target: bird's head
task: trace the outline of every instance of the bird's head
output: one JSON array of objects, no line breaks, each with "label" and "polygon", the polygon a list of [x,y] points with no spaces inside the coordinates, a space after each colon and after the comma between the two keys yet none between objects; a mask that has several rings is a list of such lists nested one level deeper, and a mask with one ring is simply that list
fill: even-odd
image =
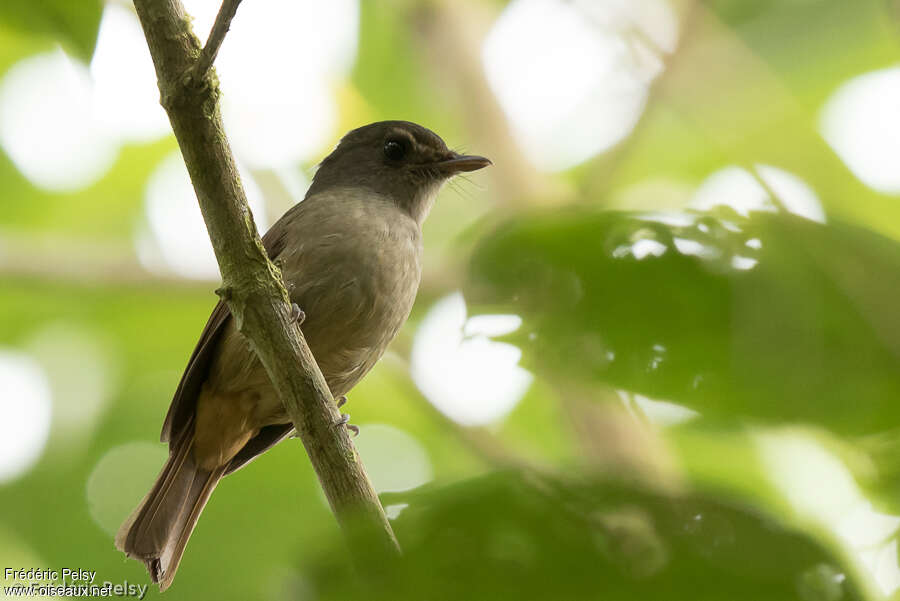
[{"label": "bird's head", "polygon": [[456,174],[480,169],[492,163],[487,158],[473,155],[462,155],[449,149],[439,136],[425,127],[407,121],[381,121],[352,130],[343,137],[333,152],[326,157],[319,166],[307,195],[312,195],[336,187],[360,187],[389,198],[421,224],[433,204],[435,196],[443,183]]}]

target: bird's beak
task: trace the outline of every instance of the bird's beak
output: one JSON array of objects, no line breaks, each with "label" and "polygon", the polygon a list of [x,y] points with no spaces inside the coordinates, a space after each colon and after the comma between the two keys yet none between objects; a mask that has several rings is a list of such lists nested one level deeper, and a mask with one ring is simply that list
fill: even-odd
[{"label": "bird's beak", "polygon": [[485,157],[474,155],[462,155],[455,153],[450,153],[449,158],[435,163],[435,166],[448,173],[469,172],[481,169],[492,164],[490,160]]}]

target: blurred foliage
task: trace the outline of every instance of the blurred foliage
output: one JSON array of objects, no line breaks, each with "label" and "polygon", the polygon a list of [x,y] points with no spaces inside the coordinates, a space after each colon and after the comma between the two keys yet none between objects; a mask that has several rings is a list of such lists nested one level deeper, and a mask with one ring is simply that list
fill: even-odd
[{"label": "blurred foliage", "polygon": [[72,54],[84,60],[89,60],[93,53],[104,3],[100,0],[81,0],[74,2],[67,0],[5,0],[0,6],[0,22],[10,28],[58,41]]},{"label": "blurred foliage", "polygon": [[797,217],[755,212],[747,220],[732,212],[729,220],[698,213],[688,225],[666,225],[664,215],[574,210],[521,216],[484,239],[473,258],[473,298],[488,297],[504,311],[523,315],[526,325],[509,338],[526,351],[527,365],[536,371],[601,382],[687,405],[714,419],[755,419],[771,423],[798,421],[823,425],[841,434],[872,433],[900,420],[900,370],[900,330],[892,309],[900,283],[900,244],[851,225],[835,222],[825,225]]},{"label": "blurred foliage", "polygon": [[[506,3],[496,1],[401,3],[363,0],[357,63],[341,91],[341,130],[375,119],[402,118],[418,121],[502,164],[484,183],[444,192],[426,228],[426,277],[414,314],[390,353],[350,396],[354,424],[385,423],[415,435],[431,462],[435,481],[417,490],[384,495],[385,505],[407,505],[393,522],[406,554],[398,573],[387,573],[381,588],[358,583],[300,444],[290,440],[223,482],[203,515],[168,599],[792,599],[829,601],[884,598],[879,583],[824,519],[812,519],[777,485],[761,449],[767,437],[813,440],[839,460],[880,512],[900,513],[900,202],[859,182],[816,132],[820,109],[832,93],[849,78],[897,63],[898,33],[890,2],[833,0],[677,2],[685,36],[655,83],[640,122],[623,143],[562,174],[541,174],[508,149],[515,143],[486,135],[471,115],[492,114],[495,101],[467,88],[459,93],[466,106],[452,104],[444,91],[475,76],[453,72],[480,56],[480,47],[460,47],[458,56],[434,52],[421,32],[423,14],[448,28],[470,21],[481,36]],[[0,242],[35,239],[52,251],[30,276],[0,270],[0,346],[28,351],[36,334],[55,323],[75,324],[98,337],[116,371],[115,386],[98,421],[78,440],[53,434],[38,465],[19,479],[0,485],[0,567],[96,568],[101,579],[147,583],[143,567],[116,552],[104,520],[96,520],[87,484],[99,461],[125,443],[153,443],[182,368],[214,302],[213,283],[174,282],[139,270],[133,238],[144,224],[143,193],[148,175],[176,145],[171,137],[152,143],[126,145],[108,174],[87,189],[59,194],[37,189],[0,153]],[[537,381],[505,421],[489,428],[459,427],[427,403],[410,379],[407,358],[413,334],[433,300],[463,287],[471,314],[508,311],[523,317],[523,326],[505,339],[517,345]],[[803,178],[821,197],[828,223],[812,222],[785,212],[686,211],[683,196],[638,193],[645,182],[668,182],[689,190],[725,165],[774,164]],[[85,62],[91,57],[103,4],[96,0],[4,0],[0,5],[0,72],[55,43]],[[136,276],[117,281],[113,272],[79,280],[63,267],[80,256],[72,242],[102,242],[101,254],[118,253]],[[662,400],[700,412],[689,422],[666,428],[650,425],[629,402],[621,414],[606,410],[623,405],[618,392]],[[515,171],[542,184],[539,197],[497,207],[498,189],[519,186]],[[268,194],[279,194],[269,170],[255,174]],[[112,491],[136,501],[146,490],[127,490],[123,480]],[[831,482],[815,481],[812,494],[831,495]],[[440,20],[451,9],[465,13],[471,20]],[[883,561],[896,571],[896,554]]]},{"label": "blurred foliage", "polygon": [[841,573],[840,559],[802,534],[748,508],[699,495],[667,497],[613,480],[595,480],[584,476],[553,479],[526,473],[502,472],[435,490],[391,495],[391,502],[409,503],[394,525],[404,543],[405,557],[397,573],[387,576],[388,587],[361,592],[354,582],[340,579],[340,567],[332,557],[312,567],[307,585],[321,598],[421,599],[448,600],[464,598],[473,600],[510,599],[566,600],[587,599],[629,600],[638,598],[715,600],[720,599],[844,599],[848,601],[865,598],[853,578],[834,578]]}]

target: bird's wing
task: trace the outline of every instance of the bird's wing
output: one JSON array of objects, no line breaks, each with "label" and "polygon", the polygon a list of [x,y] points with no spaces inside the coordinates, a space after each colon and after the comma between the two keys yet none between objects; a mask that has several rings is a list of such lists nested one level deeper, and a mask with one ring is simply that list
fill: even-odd
[{"label": "bird's wing", "polygon": [[219,335],[230,317],[230,312],[225,302],[219,301],[213,310],[183,373],[164,421],[161,434],[161,442],[167,442],[178,439],[183,427],[189,425],[194,412],[196,400],[207,375]]},{"label": "bird's wing", "polygon": [[227,475],[242,467],[290,435],[294,430],[294,423],[288,423],[286,424],[277,424],[263,427],[255,437],[248,441],[229,463],[224,474]]},{"label": "bird's wing", "polygon": [[[210,365],[214,356],[220,334],[231,315],[226,303],[219,301],[213,310],[190,358],[177,388],[163,424],[160,441],[167,442],[177,439],[182,429],[190,424],[200,390],[207,377]],[[271,260],[276,260],[285,247],[288,227],[286,226],[297,213],[302,203],[293,207],[269,229],[262,239],[264,247]],[[283,435],[258,451],[261,452],[281,439]],[[254,445],[252,440],[247,446]],[[242,464],[250,459],[246,458]]]}]

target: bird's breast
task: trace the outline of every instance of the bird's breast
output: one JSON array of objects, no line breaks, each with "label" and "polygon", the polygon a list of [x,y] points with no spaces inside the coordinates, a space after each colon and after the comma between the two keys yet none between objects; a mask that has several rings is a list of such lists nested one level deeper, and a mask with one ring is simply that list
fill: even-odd
[{"label": "bird's breast", "polygon": [[[323,373],[336,394],[346,392],[379,358],[406,320],[413,305],[421,275],[421,242],[418,225],[394,207],[372,202],[367,204],[347,203],[338,220],[328,216],[314,221],[314,211],[310,211],[309,224],[301,223],[289,237],[296,245],[289,243],[282,261],[282,270],[292,298],[305,312],[306,319],[301,328]],[[318,227],[307,227],[315,222]]]}]

